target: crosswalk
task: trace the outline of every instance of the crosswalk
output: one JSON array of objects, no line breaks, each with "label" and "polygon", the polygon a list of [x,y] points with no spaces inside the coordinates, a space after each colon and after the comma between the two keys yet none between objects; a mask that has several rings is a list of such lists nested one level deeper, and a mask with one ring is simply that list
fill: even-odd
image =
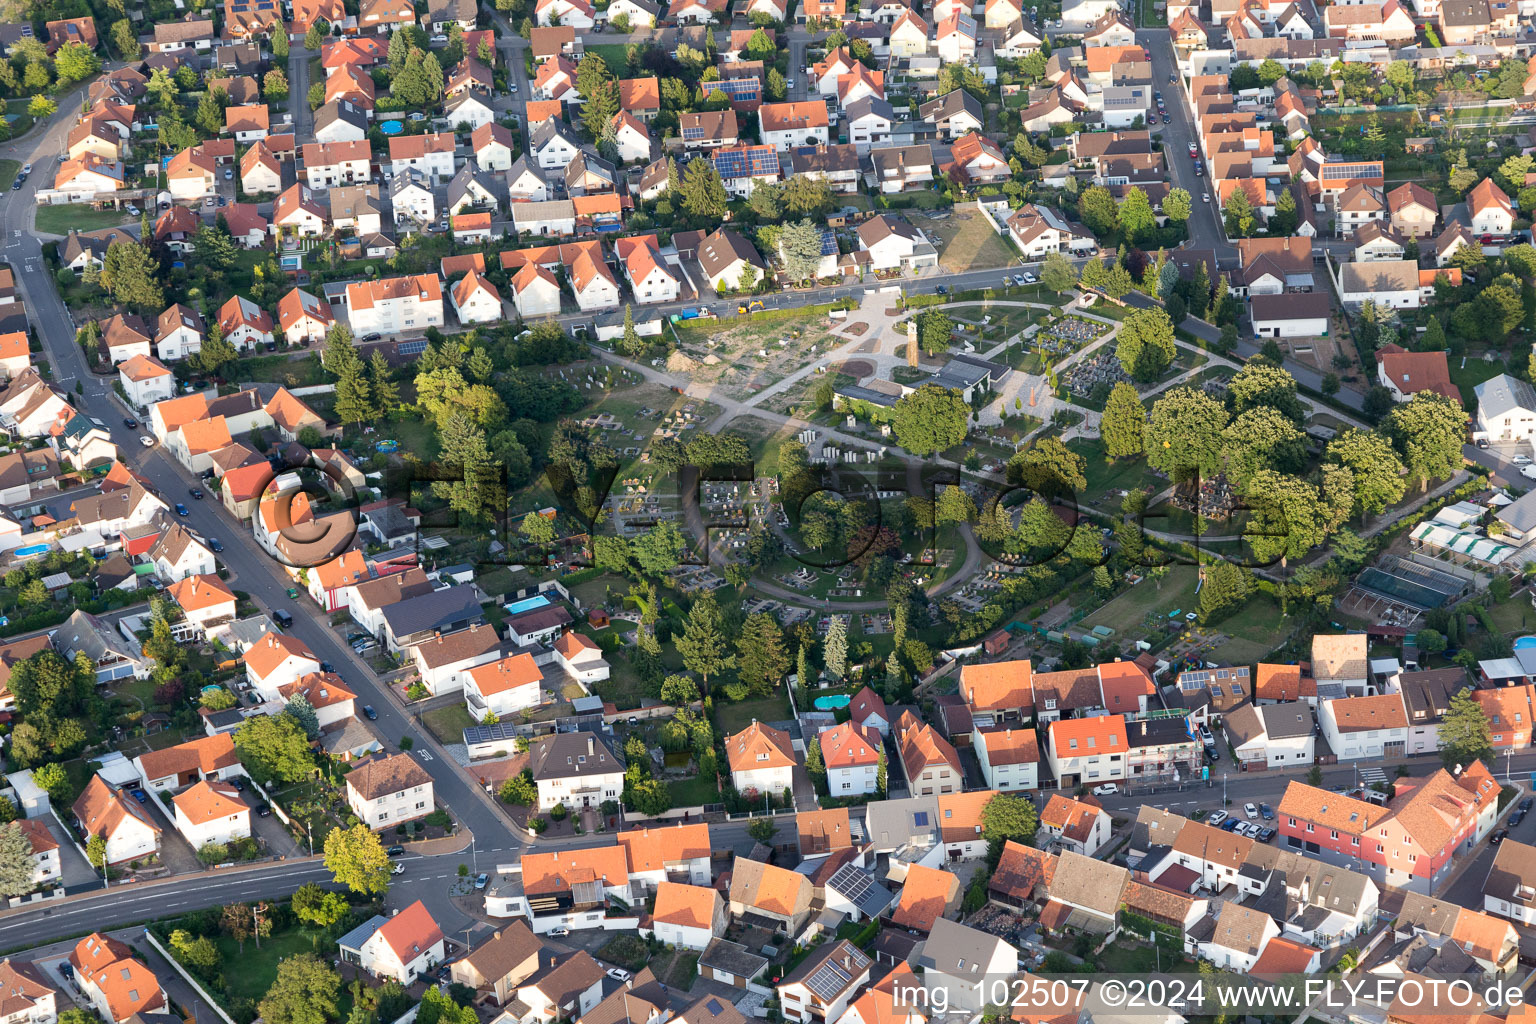
[{"label": "crosswalk", "polygon": [[1387,782],[1387,776],[1381,769],[1375,768],[1362,768],[1358,770],[1361,782],[1367,786],[1373,786],[1379,784],[1385,786]]}]

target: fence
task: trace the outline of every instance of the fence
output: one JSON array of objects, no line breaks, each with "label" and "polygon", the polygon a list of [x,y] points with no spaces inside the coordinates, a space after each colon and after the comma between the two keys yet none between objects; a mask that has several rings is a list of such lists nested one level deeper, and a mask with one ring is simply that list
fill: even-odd
[{"label": "fence", "polygon": [[195,977],[188,972],[168,950],[164,947],[150,930],[145,929],[144,934],[149,944],[159,952],[184,981],[188,983],[217,1015],[227,1024],[236,1024],[233,1020]]}]

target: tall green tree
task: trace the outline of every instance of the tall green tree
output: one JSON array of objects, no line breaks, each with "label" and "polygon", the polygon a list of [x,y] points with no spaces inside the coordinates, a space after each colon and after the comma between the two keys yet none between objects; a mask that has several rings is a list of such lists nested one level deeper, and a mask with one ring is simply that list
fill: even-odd
[{"label": "tall green tree", "polygon": [[342,985],[340,976],[320,957],[309,953],[298,953],[279,961],[276,978],[257,1008],[262,1019],[269,1024],[330,1024],[339,1018],[339,1001]]},{"label": "tall green tree", "polygon": [[1421,390],[1410,401],[1396,405],[1387,416],[1383,425],[1385,432],[1392,440],[1409,471],[1420,479],[1421,489],[1427,489],[1428,480],[1448,477],[1463,464],[1462,445],[1465,438],[1467,416],[1459,404],[1440,394]]},{"label": "tall green tree", "polygon": [[1356,510],[1363,515],[1378,515],[1401,500],[1407,486],[1402,463],[1388,438],[1379,433],[1351,428],[1334,438],[1327,446],[1325,459],[1348,469],[1353,476],[1353,496]]},{"label": "tall green tree", "polygon": [[347,829],[335,828],[328,833],[324,845],[324,864],[331,871],[336,882],[364,895],[380,896],[388,892],[391,867],[387,853],[377,834],[366,825],[359,823]]},{"label": "tall green tree", "polygon": [[683,208],[690,217],[700,220],[717,222],[723,219],[728,207],[728,198],[718,173],[708,160],[694,159],[688,163],[683,172],[680,190]]},{"label": "tall green tree", "polygon": [[1439,729],[1440,751],[1444,764],[1448,767],[1456,765],[1469,766],[1476,761],[1490,759],[1493,750],[1490,723],[1486,713],[1469,690],[1464,690],[1451,698]]},{"label": "tall green tree", "polygon": [[300,724],[288,715],[258,715],[245,720],[234,734],[235,746],[242,762],[257,782],[296,782],[310,777],[317,770],[308,738]]},{"label": "tall green tree", "polygon": [[1143,450],[1143,435],[1148,414],[1134,386],[1121,380],[1114,385],[1106,401],[1101,419],[1100,432],[1107,454],[1111,458],[1122,458],[1141,454]]},{"label": "tall green tree", "polygon": [[17,822],[13,821],[0,826],[0,896],[10,897],[23,895],[30,892],[36,887],[34,881],[37,865],[34,859],[31,840]]},{"label": "tall green tree", "polygon": [[1127,190],[1119,206],[1119,220],[1126,239],[1133,242],[1152,233],[1156,228],[1156,216],[1146,194],[1141,188],[1133,186]]},{"label": "tall green tree", "polygon": [[1077,284],[1077,272],[1065,256],[1057,252],[1049,253],[1042,265],[1040,277],[1042,286],[1058,295],[1071,289]]},{"label": "tall green tree", "polygon": [[782,631],[773,616],[766,613],[757,613],[747,617],[737,642],[736,662],[739,677],[758,695],[771,694],[788,671],[790,663]]},{"label": "tall green tree", "polygon": [[1123,369],[1136,380],[1146,382],[1155,381],[1167,368],[1176,354],[1173,325],[1167,313],[1158,306],[1131,310],[1122,322],[1117,342],[1116,355]]},{"label": "tall green tree", "polygon": [[958,392],[928,382],[899,400],[893,405],[891,422],[898,442],[912,454],[922,456],[945,450],[960,443],[965,439],[970,419],[970,408]]},{"label": "tall green tree", "polygon": [[728,653],[728,643],[724,634],[723,617],[712,595],[705,595],[698,598],[690,609],[683,635],[675,639],[674,643],[687,669],[699,675],[707,688],[710,676],[718,674],[732,664],[734,660]]},{"label": "tall green tree", "polygon": [[368,384],[374,407],[382,418],[389,418],[399,406],[399,390],[392,377],[392,371],[387,360],[381,351],[375,350],[370,358]]},{"label": "tall green tree", "polygon": [[834,679],[841,680],[846,678],[848,649],[847,628],[840,617],[833,616],[827,630],[823,643],[823,659],[826,670]]},{"label": "tall green tree", "polygon": [[497,465],[489,449],[484,430],[464,416],[453,413],[440,432],[439,438],[442,446],[440,462],[454,470],[452,479],[432,481],[433,494],[447,500],[450,508],[474,521],[488,523],[498,522],[507,508],[506,478]]},{"label": "tall green tree", "polygon": [[1182,479],[1193,470],[1203,476],[1212,476],[1222,468],[1224,456],[1224,432],[1228,422],[1228,414],[1221,402],[1202,390],[1185,386],[1171,389],[1154,403],[1144,431],[1143,442],[1148,464],[1173,478]]},{"label": "tall green tree", "polygon": [[1297,382],[1287,370],[1256,357],[1240,369],[1230,382],[1228,392],[1232,400],[1234,412],[1239,413],[1262,405],[1274,408],[1298,425],[1305,421],[1305,411],[1297,395]]}]

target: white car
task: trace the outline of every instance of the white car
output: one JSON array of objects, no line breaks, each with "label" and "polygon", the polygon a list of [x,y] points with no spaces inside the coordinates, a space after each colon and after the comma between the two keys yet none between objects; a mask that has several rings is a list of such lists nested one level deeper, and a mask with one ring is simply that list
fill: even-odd
[{"label": "white car", "polygon": [[569,935],[569,929],[561,927],[552,929],[545,933],[546,935],[551,937],[562,938]]},{"label": "white car", "polygon": [[607,976],[612,978],[620,982],[626,982],[630,980],[631,976],[630,972],[619,968],[611,968],[606,971]]},{"label": "white car", "polygon": [[1218,827],[1225,821],[1228,816],[1224,810],[1214,810],[1206,817],[1206,824],[1213,827]]},{"label": "white car", "polygon": [[393,865],[391,872],[392,875],[400,875],[404,873],[405,867],[403,863],[396,861]]},{"label": "white car", "polygon": [[1523,454],[1517,454],[1511,458],[1511,463],[1518,466],[1529,465],[1533,463],[1531,457]]},{"label": "white car", "polygon": [[1207,203],[1211,203],[1211,198],[1209,193],[1205,192],[1203,195],[1203,202]]},{"label": "white car", "polygon": [[1034,274],[1027,272],[1022,275],[1025,282],[1029,284],[1032,284],[1036,282],[1036,278]]},{"label": "white car", "polygon": [[1251,820],[1257,820],[1260,816],[1257,806],[1252,801],[1244,804],[1244,814]]},{"label": "white car", "polygon": [[147,435],[140,435],[139,442],[143,448],[150,448],[154,446],[155,442],[153,438]]},{"label": "white car", "polygon": [[1113,783],[1107,783],[1093,788],[1092,793],[1096,796],[1110,796],[1115,795],[1119,792],[1117,784]]},{"label": "white car", "polygon": [[1536,479],[1536,466],[1529,465],[1521,468],[1521,475],[1529,479]]}]

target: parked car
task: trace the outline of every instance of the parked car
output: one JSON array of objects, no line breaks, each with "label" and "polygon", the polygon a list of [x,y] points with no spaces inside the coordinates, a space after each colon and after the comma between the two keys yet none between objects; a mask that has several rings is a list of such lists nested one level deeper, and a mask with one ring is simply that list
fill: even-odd
[{"label": "parked car", "polygon": [[1240,819],[1233,817],[1227,819],[1221,826],[1222,830],[1235,833],[1244,823]]},{"label": "parked car", "polygon": [[256,811],[258,817],[267,817],[271,815],[271,807],[267,804],[264,803],[257,806]]},{"label": "parked car", "polygon": [[561,938],[569,936],[569,929],[561,927],[550,930],[544,934],[556,938]]},{"label": "parked car", "polygon": [[488,874],[484,873],[480,873],[474,880],[474,887],[478,890],[483,890],[486,886],[488,882]]},{"label": "parked car", "polygon": [[1265,826],[1261,828],[1259,840],[1266,843],[1274,839],[1278,831],[1273,826]]},{"label": "parked car", "polygon": [[31,163],[25,163],[22,168],[20,172],[24,175],[28,175],[32,172],[33,166]]},{"label": "parked car", "polygon": [[611,968],[606,971],[607,976],[622,983],[629,981],[632,975],[627,971],[620,968]]},{"label": "parked car", "polygon": [[281,627],[285,629],[290,628],[293,624],[294,619],[292,615],[286,611],[280,609],[272,611],[272,619]]},{"label": "parked car", "polygon": [[134,430],[138,428],[138,420],[128,417],[123,420],[125,427],[131,430]]},{"label": "parked car", "polygon": [[190,515],[189,509],[183,503],[176,503],[174,509],[177,516],[186,517]]},{"label": "parked car", "polygon": [[1512,465],[1529,465],[1533,462],[1530,456],[1522,454],[1517,454],[1511,458]]},{"label": "parked car", "polygon": [[335,672],[335,668],[333,664],[327,661],[322,661],[320,664],[320,669],[322,673],[331,673]]},{"label": "parked car", "polygon": [[147,435],[140,435],[139,442],[143,448],[150,448],[154,446],[155,442],[153,438]]},{"label": "parked car", "polygon": [[1259,818],[1259,812],[1257,806],[1252,802],[1247,802],[1244,806],[1244,814],[1251,820],[1255,820]]},{"label": "parked car", "polygon": [[232,169],[226,169],[224,173],[224,180],[228,181],[232,181],[234,177],[234,173]]},{"label": "parked car", "polygon": [[1119,791],[1117,783],[1110,782],[1093,788],[1093,795],[1098,796],[1110,796],[1118,794]]},{"label": "parked car", "polygon": [[1500,829],[1492,833],[1489,839],[1490,846],[1496,846],[1502,843],[1503,840],[1508,837],[1509,833],[1507,829]]},{"label": "parked car", "polygon": [[1517,805],[1519,810],[1527,813],[1532,810],[1533,806],[1536,806],[1536,799],[1528,797],[1524,799]]},{"label": "parked car", "polygon": [[1510,827],[1516,827],[1520,825],[1526,815],[1527,812],[1518,809],[1509,816],[1508,823]]},{"label": "parked car", "polygon": [[405,869],[405,865],[400,862],[396,862],[393,866],[391,873],[393,875],[402,875]]},{"label": "parked car", "polygon": [[1200,738],[1203,743],[1208,745],[1214,742],[1213,735],[1207,724],[1202,723],[1198,725],[1198,730]]},{"label": "parked car", "polygon": [[201,500],[205,494],[199,487],[192,487],[189,492],[191,496],[194,500]]},{"label": "parked car", "polygon": [[386,852],[388,856],[395,857],[404,855],[406,851],[402,845],[395,845],[389,847]]},{"label": "parked car", "polygon": [[130,791],[130,795],[138,802],[142,804],[147,803],[147,793],[141,788],[136,787]]},{"label": "parked car", "polygon": [[379,718],[377,712],[372,705],[364,705],[362,709],[365,717],[371,721],[375,721]]},{"label": "parked car", "polygon": [[1536,479],[1536,465],[1528,465],[1521,468],[1521,474],[1527,478]]},{"label": "parked car", "polygon": [[1025,272],[1022,276],[1026,284],[1032,284],[1036,282],[1036,277],[1033,273]]},{"label": "parked car", "polygon": [[1275,819],[1275,813],[1272,807],[1266,803],[1260,803],[1259,807],[1262,818],[1267,821]]},{"label": "parked car", "polygon": [[1214,827],[1219,826],[1228,818],[1228,814],[1223,810],[1214,810],[1206,817],[1206,824]]},{"label": "parked car", "polygon": [[219,539],[215,537],[210,537],[208,540],[208,545],[211,550],[216,553],[221,553],[224,549],[224,547]]}]

